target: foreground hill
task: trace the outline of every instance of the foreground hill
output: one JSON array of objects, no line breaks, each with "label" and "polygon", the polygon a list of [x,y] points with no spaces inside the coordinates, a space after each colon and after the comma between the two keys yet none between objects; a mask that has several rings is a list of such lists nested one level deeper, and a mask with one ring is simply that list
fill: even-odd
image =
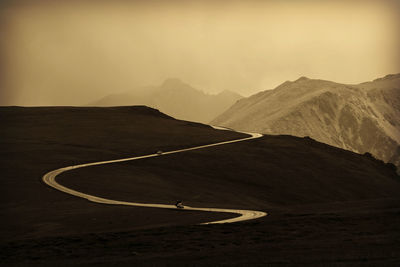
[{"label": "foreground hill", "polygon": [[[53,190],[42,183],[41,178],[46,172],[61,167],[80,163],[120,158],[153,153],[159,150],[170,150],[176,148],[188,147],[231,139],[235,139],[244,135],[230,132],[217,131],[206,125],[184,121],[179,121],[148,107],[138,106],[136,107],[90,108],[72,107],[40,107],[34,108],[0,107],[0,118],[2,125],[0,132],[1,184],[0,207],[4,215],[0,232],[2,239],[15,238],[23,238],[64,233],[70,233],[82,218],[89,221],[83,229],[99,230],[94,221],[90,224],[91,216],[98,219],[113,216],[110,212],[125,216],[131,211],[123,207],[103,208]],[[168,223],[164,218],[146,223],[150,225]]]},{"label": "foreground hill", "polygon": [[101,99],[90,104],[90,106],[114,106],[137,105],[146,105],[157,109],[169,115],[179,119],[207,123],[220,114],[242,97],[235,93],[228,91],[224,91],[219,94],[215,95],[206,94],[177,79],[167,79],[162,85],[154,87],[149,87],[139,88],[134,91],[118,94],[114,94],[106,96]]},{"label": "foreground hill", "polygon": [[239,130],[252,131],[274,134],[287,134],[297,136],[309,136],[321,142],[353,151],[361,153],[369,152],[380,159],[400,165],[400,74],[387,76],[370,82],[354,85],[347,85],[321,80],[310,79],[303,77],[293,82],[286,82],[272,90],[262,92],[239,101],[225,112],[212,121],[213,124],[229,127]]},{"label": "foreground hill", "polygon": [[217,131],[205,125],[176,120],[150,108],[141,107],[89,108],[25,108],[0,108],[0,116],[3,127],[0,133],[2,181],[1,207],[2,211],[0,257],[4,265],[20,264],[33,265],[131,265],[176,265],[192,263],[207,265],[248,265],[264,264],[281,266],[286,264],[325,265],[367,263],[373,265],[394,265],[400,261],[400,209],[399,202],[400,182],[392,168],[378,160],[317,142],[311,139],[288,136],[268,136],[250,141],[182,153],[161,156],[151,159],[78,169],[61,175],[58,180],[63,185],[108,198],[149,203],[172,203],[178,198],[193,206],[257,209],[267,211],[270,215],[258,220],[228,225],[195,225],[211,219],[224,218],[229,215],[114,206],[92,203],[49,188],[41,182],[42,175],[50,170],[69,165],[150,153],[243,137],[243,135],[227,131]]}]

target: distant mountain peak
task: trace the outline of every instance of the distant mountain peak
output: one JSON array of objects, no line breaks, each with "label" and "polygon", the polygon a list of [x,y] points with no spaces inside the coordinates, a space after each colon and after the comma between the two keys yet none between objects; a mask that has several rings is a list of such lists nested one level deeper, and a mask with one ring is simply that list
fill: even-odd
[{"label": "distant mountain peak", "polygon": [[162,83],[161,87],[168,87],[166,88],[176,87],[189,86],[189,85],[185,83],[181,80],[177,78],[169,78],[167,79]]},{"label": "distant mountain peak", "polygon": [[311,80],[307,77],[303,76],[301,76],[301,77],[294,81],[295,82],[299,82]]},{"label": "distant mountain peak", "polygon": [[97,101],[90,104],[96,106],[115,106],[146,105],[157,109],[169,115],[178,119],[208,123],[212,119],[224,111],[242,97],[234,92],[226,92],[221,95],[208,94],[188,84],[177,78],[168,78],[161,85],[138,88],[129,92],[118,94],[112,94],[104,97]]}]

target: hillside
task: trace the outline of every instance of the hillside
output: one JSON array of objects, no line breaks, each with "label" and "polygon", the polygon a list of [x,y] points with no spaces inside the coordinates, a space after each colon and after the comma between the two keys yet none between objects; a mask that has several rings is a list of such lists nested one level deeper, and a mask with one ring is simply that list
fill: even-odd
[{"label": "hillside", "polygon": [[178,119],[207,123],[228,108],[242,97],[234,92],[224,91],[216,95],[211,95],[194,88],[178,79],[167,79],[162,85],[155,87],[146,87],[140,88],[127,92],[119,94],[113,94],[106,96],[101,99],[90,104],[90,106],[114,106],[137,105],[144,105],[158,109],[163,112]]},{"label": "hillside", "polygon": [[240,100],[225,112],[212,121],[212,124],[224,126],[239,130],[253,131],[272,134],[287,134],[297,136],[309,136],[321,142],[360,153],[370,152],[377,157],[400,167],[400,74],[386,76],[373,81],[354,85],[341,84],[322,80],[310,79],[303,77],[293,82],[287,81],[273,90],[265,91]]},{"label": "hillside", "polygon": [[[41,183],[41,177],[48,171],[64,166],[87,162],[121,158],[152,153],[159,150],[169,150],[237,138],[244,135],[231,132],[217,131],[206,125],[177,120],[158,111],[144,106],[129,107],[92,108],[82,107],[37,107],[33,108],[13,107],[0,107],[0,119],[2,126],[0,132],[0,153],[2,174],[0,199],[3,218],[0,234],[3,240],[10,238],[23,238],[48,235],[58,231],[69,233],[74,227],[74,222],[82,216],[88,218],[92,216],[110,216],[110,211],[122,215],[130,210],[122,207],[102,208],[57,192]],[[94,231],[99,228],[93,223],[87,222],[87,229]],[[37,216],[38,209],[48,213],[45,217]],[[165,219],[161,218],[147,224],[158,224]],[[52,207],[58,207],[54,210],[48,210]]]},{"label": "hillside", "polygon": [[48,187],[41,180],[42,175],[50,170],[74,164],[119,158],[150,153],[243,137],[238,133],[215,130],[206,125],[176,120],[148,107],[82,108],[68,107],[25,108],[7,107],[0,109],[2,127],[0,133],[2,178],[1,211],[2,209],[0,256],[4,265],[52,265],[62,263],[66,265],[165,265],[177,265],[193,262],[203,265],[281,265],[286,263],[323,266],[346,262],[351,264],[368,263],[387,266],[400,261],[399,179],[391,167],[372,158],[317,142],[311,139],[288,136],[268,136],[245,142],[134,161],[79,169],[59,175],[59,183],[80,191],[120,200],[170,204],[179,198],[188,206],[258,209],[268,212],[268,216],[258,220],[228,225],[195,225],[211,219],[225,218],[230,215],[131,207],[113,206],[94,203],[68,195]]}]

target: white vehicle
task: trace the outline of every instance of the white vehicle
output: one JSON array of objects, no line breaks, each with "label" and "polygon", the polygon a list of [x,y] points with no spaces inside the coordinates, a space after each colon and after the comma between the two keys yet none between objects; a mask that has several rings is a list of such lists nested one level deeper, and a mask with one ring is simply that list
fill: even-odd
[{"label": "white vehicle", "polygon": [[157,151],[156,155],[157,154],[158,155],[162,155],[163,153],[161,150]]}]

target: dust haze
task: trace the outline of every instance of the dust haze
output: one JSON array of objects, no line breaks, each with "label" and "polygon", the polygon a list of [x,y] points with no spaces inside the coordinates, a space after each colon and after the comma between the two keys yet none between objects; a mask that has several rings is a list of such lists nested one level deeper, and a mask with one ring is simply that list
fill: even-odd
[{"label": "dust haze", "polygon": [[284,81],[304,76],[325,79],[345,83],[357,83],[400,71],[399,2],[392,1],[135,1],[7,1],[0,4],[0,61],[0,105],[83,105],[106,94],[131,90],[142,86],[160,84],[167,78],[176,77],[208,93],[214,94],[227,89],[246,96],[262,90],[271,89]]}]

